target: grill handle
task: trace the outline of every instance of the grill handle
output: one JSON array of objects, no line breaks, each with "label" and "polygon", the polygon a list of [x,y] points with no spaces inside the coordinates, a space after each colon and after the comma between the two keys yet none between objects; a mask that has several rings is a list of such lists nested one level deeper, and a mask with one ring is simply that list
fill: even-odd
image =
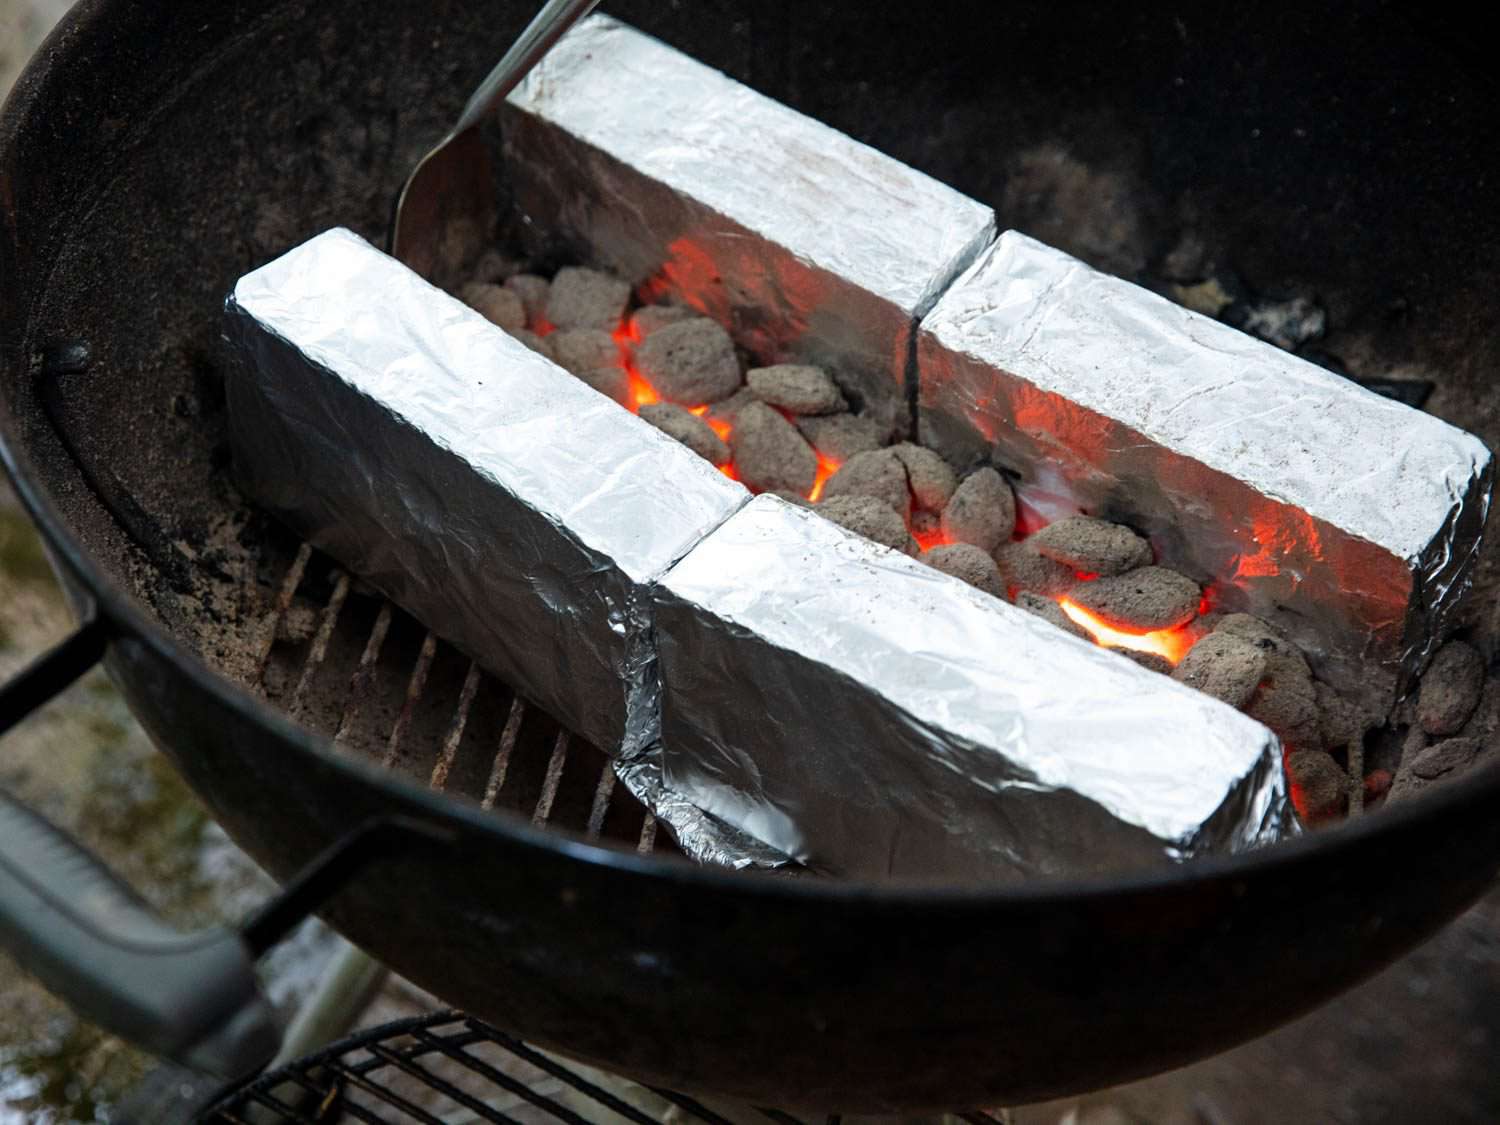
[{"label": "grill handle", "polygon": [[[257,982],[249,944],[237,930],[221,926],[185,935],[155,916],[149,907],[72,837],[4,792],[0,792],[0,941],[23,968],[85,1017],[150,1052],[219,1076],[237,1079],[259,1068],[274,1054],[280,1038],[274,1015]],[[0,687],[0,734],[67,687],[102,658],[110,633],[102,618],[91,613],[75,633]]]},{"label": "grill handle", "polygon": [[146,904],[70,836],[5,793],[0,793],[0,940],[24,968],[86,1018],[154,1054],[229,1079],[253,1073],[273,1055],[281,1038],[272,1010],[260,990],[246,943],[235,929],[220,927],[183,934],[155,916]]}]

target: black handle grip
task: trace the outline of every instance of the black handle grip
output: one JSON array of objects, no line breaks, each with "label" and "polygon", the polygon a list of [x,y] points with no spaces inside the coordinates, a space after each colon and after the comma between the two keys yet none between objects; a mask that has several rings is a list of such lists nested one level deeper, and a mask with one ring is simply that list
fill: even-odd
[{"label": "black handle grip", "polygon": [[223,926],[184,935],[154,916],[148,907],[70,836],[5,794],[0,792],[0,939],[24,968],[88,1019],[153,1053],[194,1068],[233,1079],[257,1070],[272,1056],[280,1040],[273,1013],[260,990],[246,943],[237,931]]}]

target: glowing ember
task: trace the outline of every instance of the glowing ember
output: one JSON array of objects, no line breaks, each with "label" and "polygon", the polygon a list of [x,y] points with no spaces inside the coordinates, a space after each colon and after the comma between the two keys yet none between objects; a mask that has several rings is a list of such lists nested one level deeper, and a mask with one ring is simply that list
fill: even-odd
[{"label": "glowing ember", "polygon": [[928,532],[921,532],[913,531],[913,537],[924,552],[940,546],[948,545],[948,540],[940,528],[936,528]]},{"label": "glowing ember", "polygon": [[731,431],[731,426],[729,422],[722,419],[706,416],[709,406],[705,404],[690,409],[689,413],[703,418],[707,425],[723,440],[728,441]]},{"label": "glowing ember", "polygon": [[814,483],[807,497],[809,501],[816,502],[820,499],[824,487],[828,479],[834,475],[841,467],[841,463],[833,460],[821,454],[817,454],[818,465]]},{"label": "glowing ember", "polygon": [[634,411],[638,412],[641,407],[657,403],[661,400],[658,392],[630,366],[627,366],[629,377],[631,399]]},{"label": "glowing ember", "polygon": [[1108,625],[1083,607],[1064,597],[1057,600],[1065,614],[1073,621],[1088,631],[1101,646],[1118,647],[1159,655],[1176,665],[1192,646],[1196,638],[1185,628],[1137,633],[1122,631]]}]

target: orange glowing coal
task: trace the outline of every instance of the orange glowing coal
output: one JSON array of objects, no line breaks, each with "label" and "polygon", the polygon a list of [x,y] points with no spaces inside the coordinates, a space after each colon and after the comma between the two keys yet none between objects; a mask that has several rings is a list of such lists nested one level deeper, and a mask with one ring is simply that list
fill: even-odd
[{"label": "orange glowing coal", "polygon": [[818,465],[814,483],[806,498],[812,502],[817,502],[820,498],[827,480],[835,474],[841,466],[841,462],[835,461],[821,454],[817,454]]},{"label": "orange glowing coal", "polygon": [[1195,638],[1187,628],[1142,632],[1128,632],[1112,627],[1086,609],[1067,598],[1058,598],[1059,606],[1070,619],[1088,631],[1101,646],[1118,647],[1159,655],[1175,666],[1193,645]]}]

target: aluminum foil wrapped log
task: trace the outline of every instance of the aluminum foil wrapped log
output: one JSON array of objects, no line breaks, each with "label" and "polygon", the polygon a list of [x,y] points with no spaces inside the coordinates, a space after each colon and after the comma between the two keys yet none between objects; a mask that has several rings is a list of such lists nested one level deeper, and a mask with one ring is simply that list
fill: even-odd
[{"label": "aluminum foil wrapped log", "polygon": [[901,426],[907,421],[904,392],[911,324],[995,235],[993,211],[910,168],[780,104],[626,25],[596,14],[564,37],[510,97],[503,116],[507,175],[541,256],[600,265],[660,296],[686,301],[725,325],[759,362],[803,361],[823,365],[870,410]]},{"label": "aluminum foil wrapped log", "polygon": [[655,586],[654,603],[663,689],[662,776],[667,789],[734,828],[816,869],[847,876],[956,881],[1107,872],[1251,846],[1277,833],[1285,807],[1278,741],[1268,729],[1223,704],[1085,641],[902,554],[872,544],[809,511],[762,494],[709,535]]},{"label": "aluminum foil wrapped log", "polygon": [[1428,658],[1469,584],[1491,493],[1491,454],[1474,436],[1077,261],[1016,232],[1006,232],[943,297],[922,323],[918,344],[921,438],[959,463],[987,458],[1018,475],[1018,494],[1051,517],[1079,510],[1129,524],[1150,535],[1161,562],[1212,586],[1215,607],[1247,611],[1276,622],[1292,635],[1327,682],[1382,709]]},{"label": "aluminum foil wrapped log", "polygon": [[249,494],[311,541],[601,748],[631,750],[655,736],[654,652],[646,635],[647,585],[746,500],[749,493],[683,448],[348,231],[327,231],[238,281],[227,305],[229,339],[238,361],[227,387],[235,471]]}]

